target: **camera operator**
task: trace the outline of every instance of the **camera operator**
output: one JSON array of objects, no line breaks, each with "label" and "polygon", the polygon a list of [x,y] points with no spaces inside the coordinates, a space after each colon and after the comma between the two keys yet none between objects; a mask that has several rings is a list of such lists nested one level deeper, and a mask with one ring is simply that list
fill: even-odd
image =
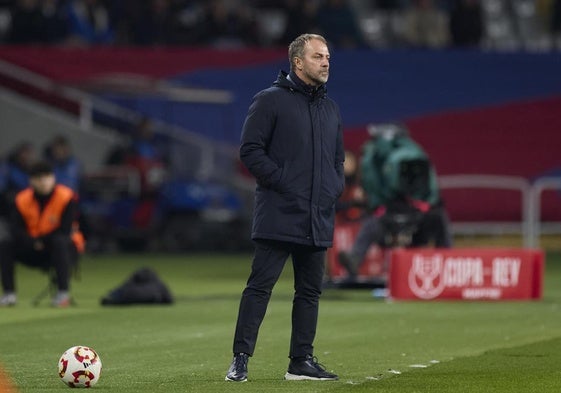
[{"label": "camera operator", "polygon": [[365,218],[351,250],[339,252],[339,262],[347,270],[350,279],[354,280],[371,244],[377,244],[383,247],[420,247],[432,244],[436,247],[447,248],[452,246],[448,217],[441,200],[434,169],[425,151],[409,137],[407,130],[400,125],[389,124],[369,127],[371,138],[363,147],[361,162],[361,182],[365,193],[370,214]]}]

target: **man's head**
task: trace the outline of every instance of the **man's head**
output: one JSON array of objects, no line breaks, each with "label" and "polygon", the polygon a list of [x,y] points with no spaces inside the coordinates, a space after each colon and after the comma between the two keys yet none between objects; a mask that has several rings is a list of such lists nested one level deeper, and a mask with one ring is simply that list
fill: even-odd
[{"label": "man's head", "polygon": [[71,149],[70,144],[66,137],[60,135],[55,137],[51,143],[51,154],[54,161],[60,162],[64,162],[70,157],[71,153]]},{"label": "man's head", "polygon": [[13,162],[17,164],[22,169],[28,170],[33,163],[36,162],[36,152],[34,146],[29,142],[23,142],[15,148],[14,152],[12,156]]},{"label": "man's head", "polygon": [[32,166],[29,172],[30,185],[37,194],[42,195],[46,195],[50,194],[53,190],[56,184],[55,174],[51,165],[45,162],[39,162]]},{"label": "man's head", "polygon": [[318,86],[327,82],[329,75],[329,65],[330,55],[325,38],[320,35],[314,34],[302,34],[293,41],[289,46],[288,54],[291,68],[301,80],[307,84],[314,86]]}]

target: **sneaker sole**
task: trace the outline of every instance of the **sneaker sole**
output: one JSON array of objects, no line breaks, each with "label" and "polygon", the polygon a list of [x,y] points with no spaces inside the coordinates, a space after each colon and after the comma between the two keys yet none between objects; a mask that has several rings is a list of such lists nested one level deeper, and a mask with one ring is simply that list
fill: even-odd
[{"label": "sneaker sole", "polygon": [[247,378],[241,380],[237,380],[231,379],[227,377],[225,377],[225,381],[230,382],[247,382]]},{"label": "sneaker sole", "polygon": [[305,380],[326,381],[334,381],[338,380],[338,377],[334,378],[322,378],[314,377],[303,375],[298,375],[292,374],[287,372],[284,376],[285,380],[290,380],[294,381],[301,380]]}]

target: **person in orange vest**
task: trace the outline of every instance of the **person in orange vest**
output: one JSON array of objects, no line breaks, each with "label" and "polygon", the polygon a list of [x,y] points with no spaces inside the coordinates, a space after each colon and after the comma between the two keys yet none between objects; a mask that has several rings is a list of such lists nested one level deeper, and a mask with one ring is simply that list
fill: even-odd
[{"label": "person in orange vest", "polygon": [[13,238],[0,244],[0,262],[2,286],[4,293],[0,300],[0,306],[12,306],[16,304],[17,300],[15,289],[15,264],[17,260],[26,265],[46,270],[53,269],[56,274],[57,292],[52,301],[52,305],[58,307],[70,306],[69,284],[72,267],[77,263],[79,254],[84,251],[85,241],[77,226],[77,196],[71,189],[61,184],[57,184],[53,168],[49,163],[39,162],[31,167],[29,174],[31,186],[19,192],[15,197],[10,219]]}]

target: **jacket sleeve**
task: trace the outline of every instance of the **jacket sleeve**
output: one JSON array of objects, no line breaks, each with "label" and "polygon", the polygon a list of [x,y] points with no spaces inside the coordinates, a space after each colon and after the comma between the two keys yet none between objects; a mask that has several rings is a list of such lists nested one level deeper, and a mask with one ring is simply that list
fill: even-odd
[{"label": "jacket sleeve", "polygon": [[258,184],[264,187],[269,188],[275,185],[280,179],[282,170],[268,155],[268,147],[272,138],[276,120],[274,109],[274,103],[271,96],[263,92],[259,92],[254,98],[249,110],[243,126],[240,150],[240,158],[242,162],[253,176],[257,179]]},{"label": "jacket sleeve", "polygon": [[32,248],[35,239],[30,236],[27,231],[26,225],[23,217],[17,208],[16,209],[14,205],[11,211],[10,220],[12,233],[14,240],[20,244],[25,248]]}]

